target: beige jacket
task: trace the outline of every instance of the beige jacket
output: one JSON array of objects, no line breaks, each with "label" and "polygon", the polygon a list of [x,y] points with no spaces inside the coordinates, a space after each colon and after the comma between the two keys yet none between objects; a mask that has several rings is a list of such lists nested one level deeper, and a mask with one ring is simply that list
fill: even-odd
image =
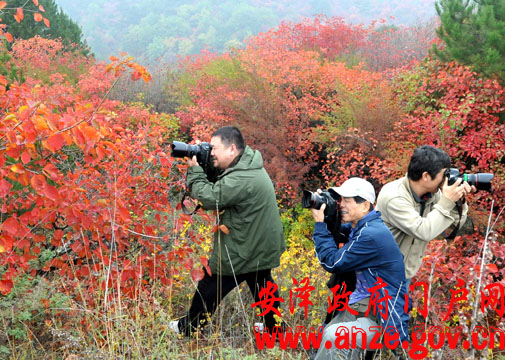
[{"label": "beige jacket", "polygon": [[[384,185],[378,196],[376,209],[381,213],[384,223],[388,226],[400,248],[404,257],[406,278],[411,279],[417,272],[421,266],[428,242],[435,238],[452,225],[458,223],[459,217],[455,202],[443,196],[440,190],[428,199],[422,216],[420,215],[421,205],[420,200],[411,189],[407,176]],[[460,228],[465,223],[469,205],[464,204],[460,224]]]}]

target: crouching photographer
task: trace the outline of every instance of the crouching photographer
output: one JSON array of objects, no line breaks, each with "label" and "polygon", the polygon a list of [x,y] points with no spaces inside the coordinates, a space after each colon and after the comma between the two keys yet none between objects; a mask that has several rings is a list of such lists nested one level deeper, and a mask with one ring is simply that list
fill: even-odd
[{"label": "crouching photographer", "polygon": [[[285,249],[284,237],[273,184],[263,165],[263,160],[260,152],[245,145],[241,132],[235,127],[227,126],[219,129],[212,134],[210,144],[187,145],[183,143],[172,144],[174,157],[188,156],[187,186],[191,197],[198,200],[204,210],[214,210],[218,212],[219,225],[221,230],[215,233],[213,251],[209,261],[210,273],[205,272],[204,278],[199,281],[189,310],[186,316],[170,323],[170,328],[177,333],[182,333],[188,336],[199,326],[205,325],[209,316],[213,314],[222,299],[238,285],[245,281],[257,302],[260,290],[267,287],[267,282],[274,283],[270,270],[280,265],[280,257]],[[276,323],[272,310],[264,316],[266,328],[273,332]],[[274,307],[279,307],[279,302],[275,302]],[[278,291],[274,296],[279,297]]]},{"label": "crouching photographer", "polygon": [[[397,339],[401,342],[408,339],[408,316],[404,309],[406,286],[405,271],[402,254],[391,233],[381,219],[380,213],[374,209],[375,191],[371,183],[363,179],[354,177],[347,180],[340,186],[327,190],[340,196],[340,203],[338,207],[342,222],[339,233],[347,238],[346,244],[339,248],[328,224],[326,209],[328,205],[324,202],[319,209],[311,206],[311,211],[315,221],[314,238],[316,255],[320,263],[326,271],[333,273],[355,272],[356,280],[355,289],[350,295],[346,306],[325,327],[321,344],[331,343],[332,347],[321,346],[314,359],[359,359],[373,337],[370,327],[380,325],[397,334]],[[338,349],[335,345],[336,335],[343,327],[347,328],[351,343],[351,337],[356,329],[362,329],[367,338],[359,330],[356,349]],[[396,350],[400,351],[401,346]]]}]

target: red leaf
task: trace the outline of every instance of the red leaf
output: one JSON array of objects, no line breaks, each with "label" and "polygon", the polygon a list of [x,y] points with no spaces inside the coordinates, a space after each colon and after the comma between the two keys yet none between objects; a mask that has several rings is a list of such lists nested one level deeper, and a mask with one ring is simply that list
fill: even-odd
[{"label": "red leaf", "polygon": [[20,229],[20,225],[16,218],[10,217],[12,218],[8,218],[2,225],[2,230],[7,232],[12,235],[15,236]]},{"label": "red leaf", "polygon": [[4,8],[7,4],[5,1],[0,1],[0,10]]},{"label": "red leaf", "polygon": [[42,175],[37,175],[39,174],[32,176],[31,180],[30,178],[30,183],[34,190],[35,190],[42,195],[45,188],[47,185],[46,178]]},{"label": "red leaf", "polygon": [[202,256],[201,258],[200,256],[200,261],[203,267],[204,265],[205,269],[210,276],[212,276],[212,273],[210,268],[208,264],[208,259],[206,257]]},{"label": "red leaf", "polygon": [[9,194],[10,190],[11,190],[12,186],[9,182],[4,179],[1,179],[0,182],[0,198],[2,198]]},{"label": "red leaf", "polygon": [[21,21],[24,17],[23,9],[21,8],[17,8],[17,16],[18,16]]},{"label": "red leaf", "polygon": [[5,295],[9,294],[13,286],[13,284],[11,280],[0,280],[0,294],[1,292],[4,296]]},{"label": "red leaf", "polygon": [[63,147],[64,143],[64,138],[62,134],[60,133],[59,133],[52,136],[47,139],[47,142],[50,146],[50,151],[51,149],[54,153],[55,152],[59,150]]},{"label": "red leaf", "polygon": [[0,238],[0,254],[4,252],[8,252],[11,250],[14,243],[14,238],[9,235],[5,234],[3,234]]},{"label": "red leaf", "polygon": [[39,6],[39,4],[38,0],[33,0],[33,2],[35,6]]},{"label": "red leaf", "polygon": [[205,274],[203,270],[204,269],[199,268],[197,269],[193,269],[191,272],[191,276],[194,281],[197,282],[203,279]]},{"label": "red leaf", "polygon": [[124,221],[129,221],[130,219],[130,212],[126,208],[122,206],[118,206],[117,208],[121,217],[122,217]]},{"label": "red leaf", "polygon": [[72,129],[72,131],[75,140],[78,145],[83,146],[86,144],[86,141],[81,131],[76,127]]},{"label": "red leaf", "polygon": [[193,260],[191,258],[187,258],[183,265],[184,265],[184,266],[187,270],[191,270],[193,267]]},{"label": "red leaf", "polygon": [[50,21],[46,18],[43,19],[43,20],[47,28],[48,27],[49,29],[50,25]]},{"label": "red leaf", "polygon": [[5,35],[6,39],[8,42],[12,42],[13,41],[13,37],[12,36],[9,32],[5,32],[4,35]]},{"label": "red leaf", "polygon": [[40,13],[34,13],[34,19],[37,23],[38,22],[42,21],[43,17]]},{"label": "red leaf", "polygon": [[496,264],[487,264],[486,266],[489,272],[495,273],[499,271],[499,270]]},{"label": "red leaf", "polygon": [[45,10],[43,6],[41,5],[39,5],[39,9],[41,12],[45,12]]},{"label": "red leaf", "polygon": [[21,159],[23,163],[24,165],[25,163],[25,165],[31,161],[31,156],[28,151],[24,151],[21,155]]},{"label": "red leaf", "polygon": [[54,164],[50,163],[43,168],[43,173],[51,179],[53,180],[57,180],[59,176],[59,174],[58,170]]},{"label": "red leaf", "polygon": [[51,185],[47,184],[45,187],[43,192],[45,196],[54,201],[57,201],[59,198],[59,193],[56,187],[55,187]]}]

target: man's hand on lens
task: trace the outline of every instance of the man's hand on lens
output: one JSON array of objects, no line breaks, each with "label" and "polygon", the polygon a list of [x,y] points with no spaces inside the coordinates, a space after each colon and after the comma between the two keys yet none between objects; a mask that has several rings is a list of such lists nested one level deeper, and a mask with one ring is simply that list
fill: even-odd
[{"label": "man's hand on lens", "polygon": [[326,208],[326,204],[322,204],[320,209],[319,210],[312,208],[311,209],[312,214],[315,221],[316,222],[324,222],[324,209]]},{"label": "man's hand on lens", "polygon": [[187,163],[189,167],[195,166],[199,166],[199,164],[197,160],[196,156],[192,156],[194,157],[188,159]]},{"label": "man's hand on lens", "polygon": [[446,177],[444,184],[442,188],[442,192],[444,196],[451,200],[455,202],[462,199],[468,194],[476,191],[475,186],[471,186],[466,182],[462,182],[462,178],[458,178],[455,183],[449,186],[448,184],[448,180]]}]

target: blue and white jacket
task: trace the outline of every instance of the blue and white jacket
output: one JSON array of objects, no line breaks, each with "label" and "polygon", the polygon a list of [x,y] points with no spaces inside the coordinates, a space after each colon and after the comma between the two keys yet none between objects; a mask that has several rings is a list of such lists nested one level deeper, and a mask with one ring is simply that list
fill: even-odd
[{"label": "blue and white jacket", "polygon": [[386,320],[378,313],[385,312],[378,307],[385,303],[378,301],[377,314],[382,326],[386,329],[390,326],[394,327],[399,333],[400,341],[409,340],[408,325],[409,317],[404,308],[407,288],[403,256],[391,233],[382,220],[379,211],[372,210],[352,228],[350,223],[342,225],[342,233],[349,233],[349,240],[342,248],[338,249],[330,232],[324,222],[316,222],[313,237],[315,244],[316,255],[324,269],[333,273],[355,271],[362,271],[366,281],[367,288],[373,288],[376,284],[379,276],[387,286],[379,290],[381,299],[385,296],[384,289],[391,298],[388,302],[388,316]]}]

